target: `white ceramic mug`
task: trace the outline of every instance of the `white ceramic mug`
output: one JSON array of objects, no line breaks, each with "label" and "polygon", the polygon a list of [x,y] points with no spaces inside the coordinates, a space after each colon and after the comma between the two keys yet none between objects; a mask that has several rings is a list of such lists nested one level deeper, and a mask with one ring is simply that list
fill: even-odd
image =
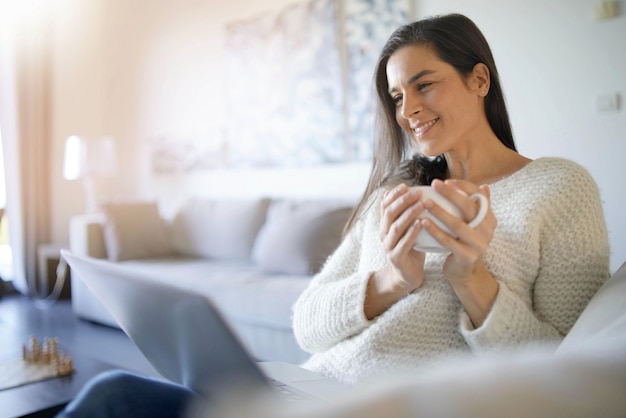
[{"label": "white ceramic mug", "polygon": [[[421,202],[430,199],[436,203],[445,210],[457,217],[461,218],[461,214],[460,209],[434,190],[431,186],[414,186],[422,191]],[[413,249],[423,252],[446,253],[450,251],[444,247],[423,228],[417,236]],[[478,213],[473,220],[467,223],[472,229],[482,222],[486,215],[489,203],[485,195],[477,192],[469,196],[473,201],[479,201],[480,208]],[[419,218],[429,218],[444,231],[450,235],[455,236],[443,223],[426,210],[423,211]],[[459,193],[466,194],[459,190]]]}]

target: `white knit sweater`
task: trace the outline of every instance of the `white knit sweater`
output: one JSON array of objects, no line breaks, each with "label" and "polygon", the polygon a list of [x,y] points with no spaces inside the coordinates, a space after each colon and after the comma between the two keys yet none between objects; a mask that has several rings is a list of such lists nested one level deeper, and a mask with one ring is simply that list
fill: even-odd
[{"label": "white knit sweater", "polygon": [[380,316],[370,321],[364,315],[364,302],[367,283],[371,273],[384,267],[388,263],[379,238],[380,195],[356,224],[295,304],[293,320],[294,332],[301,347],[314,355],[302,366],[347,383],[354,383],[392,372],[429,364],[456,352],[482,352],[533,341],[559,341],[570,329],[592,295],[609,276],[609,253],[608,236],[598,187],[586,170],[573,162],[559,158],[542,158],[532,162],[517,172],[491,185],[491,205],[498,222],[494,237],[484,257],[485,265],[499,283],[499,291],[491,311],[481,327],[475,330],[442,272],[442,266],[447,254],[426,254],[425,279],[421,287],[396,303]]}]

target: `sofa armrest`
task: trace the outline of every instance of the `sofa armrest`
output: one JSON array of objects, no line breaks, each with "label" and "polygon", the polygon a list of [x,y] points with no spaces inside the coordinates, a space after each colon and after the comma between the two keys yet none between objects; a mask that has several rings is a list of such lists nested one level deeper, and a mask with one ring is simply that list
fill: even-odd
[{"label": "sofa armrest", "polygon": [[107,258],[107,254],[103,236],[102,225],[104,221],[104,214],[87,214],[85,215],[78,215],[71,218],[69,228],[69,242],[70,250],[75,254],[81,256],[87,256],[95,258]]},{"label": "sofa armrest", "polygon": [[[69,228],[69,244],[71,252],[77,255],[98,258],[107,258],[107,254],[103,236],[102,227],[104,220],[104,214],[91,214],[87,215],[78,215],[71,218]],[[116,327],[119,327],[116,321],[100,301],[83,282],[78,276],[72,273],[71,288],[71,296],[73,312],[79,317],[91,321]]]}]

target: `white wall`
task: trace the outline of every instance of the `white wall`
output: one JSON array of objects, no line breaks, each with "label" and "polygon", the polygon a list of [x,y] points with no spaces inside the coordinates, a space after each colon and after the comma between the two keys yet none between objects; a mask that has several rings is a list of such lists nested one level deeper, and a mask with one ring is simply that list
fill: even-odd
[{"label": "white wall", "polygon": [[[466,0],[423,0],[418,2],[417,17],[448,12],[460,12],[472,18],[481,29],[490,43],[503,83],[515,136],[520,152],[532,158],[544,156],[560,156],[570,158],[586,167],[598,183],[604,204],[612,249],[612,270],[626,261],[626,188],[623,183],[626,175],[626,111],[623,106],[626,93],[626,14],[609,20],[599,21],[594,18],[594,0],[528,0],[524,1]],[[618,113],[600,113],[596,108],[596,96],[615,93],[621,94],[622,106]],[[622,11],[626,12],[622,1]]]},{"label": "white wall", "polygon": [[[173,207],[190,194],[216,195],[281,194],[318,195],[322,194],[359,196],[364,186],[369,166],[364,164],[293,170],[227,171],[198,172],[185,176],[155,177],[150,173],[147,149],[150,139],[163,134],[183,138],[194,137],[209,141],[217,135],[223,114],[224,77],[221,73],[223,27],[226,22],[255,16],[266,11],[276,11],[296,0],[181,0],[174,2],[163,0],[60,0],[66,7],[56,58],[55,109],[56,172],[52,174],[54,191],[53,214],[55,221],[54,240],[62,243],[67,241],[67,223],[71,215],[82,211],[84,206],[81,185],[61,180],[60,169],[63,139],[70,134],[110,134],[116,137],[121,158],[119,177],[101,181],[100,192],[103,197],[138,196],[159,198],[167,206]],[[417,16],[456,11],[464,13],[476,21],[490,42],[501,73],[519,150],[531,158],[550,155],[568,157],[587,167],[598,183],[604,200],[613,253],[612,269],[626,259],[626,217],[622,216],[626,203],[626,189],[620,182],[626,171],[622,158],[626,153],[626,113],[599,114],[594,107],[596,95],[608,93],[626,94],[626,19],[624,14],[613,20],[594,21],[592,0],[509,0],[414,0]],[[242,108],[242,121],[247,110]]]}]

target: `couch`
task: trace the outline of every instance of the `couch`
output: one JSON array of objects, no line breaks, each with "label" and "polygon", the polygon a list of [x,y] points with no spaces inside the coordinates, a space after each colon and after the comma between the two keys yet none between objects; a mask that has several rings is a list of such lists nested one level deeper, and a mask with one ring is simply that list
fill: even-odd
[{"label": "couch", "polygon": [[[300,363],[309,356],[298,347],[291,326],[291,309],[297,298],[339,243],[343,229],[355,202],[337,199],[258,198],[232,199],[200,198],[189,199],[170,217],[161,215],[157,203],[144,201],[110,202],[103,205],[101,213],[75,216],[70,220],[70,250],[77,255],[106,259],[140,275],[149,277],[209,296],[217,305],[251,353],[260,360]],[[77,276],[71,282],[72,309],[78,317],[94,322],[117,327],[116,321]]]},{"label": "couch", "polygon": [[552,418],[556,417],[579,418],[601,417],[606,418],[622,418],[626,416],[626,299],[626,263],[624,263],[593,297],[569,333],[556,349],[552,346],[531,345],[478,357],[455,357],[420,372],[391,377],[353,388],[321,403],[287,404],[263,397],[225,397],[221,403],[209,402],[197,405],[197,416],[213,416],[245,418],[319,418],[378,417],[409,418],[528,418]]}]

